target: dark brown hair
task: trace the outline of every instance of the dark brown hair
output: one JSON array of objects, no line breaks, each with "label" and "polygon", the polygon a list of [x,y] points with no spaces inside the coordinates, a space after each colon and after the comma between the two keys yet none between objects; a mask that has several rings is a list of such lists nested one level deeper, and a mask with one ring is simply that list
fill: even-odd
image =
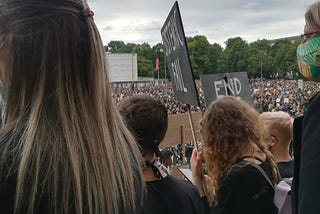
[{"label": "dark brown hair", "polygon": [[143,155],[151,152],[155,152],[163,139],[166,133],[168,125],[168,115],[166,107],[161,102],[161,101],[147,95],[135,95],[123,101],[120,105],[120,112],[124,119],[128,127],[132,132],[141,148]]}]

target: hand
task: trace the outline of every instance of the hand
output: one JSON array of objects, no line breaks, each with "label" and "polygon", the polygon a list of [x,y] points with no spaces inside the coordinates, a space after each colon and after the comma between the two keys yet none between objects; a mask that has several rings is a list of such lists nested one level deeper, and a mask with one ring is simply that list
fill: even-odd
[{"label": "hand", "polygon": [[193,149],[192,155],[190,161],[192,174],[193,180],[193,182],[195,185],[199,183],[200,181],[202,184],[202,165],[203,155],[201,151],[198,152],[196,149]]},{"label": "hand", "polygon": [[[197,188],[199,192],[201,197],[205,195],[206,187],[204,186],[203,179],[203,173],[202,164],[203,156],[201,151],[197,152],[197,151],[198,150],[194,149],[190,160],[192,175],[193,179],[193,183]],[[206,180],[205,184],[207,184],[207,182],[209,179],[209,177],[207,175],[205,179]]]}]

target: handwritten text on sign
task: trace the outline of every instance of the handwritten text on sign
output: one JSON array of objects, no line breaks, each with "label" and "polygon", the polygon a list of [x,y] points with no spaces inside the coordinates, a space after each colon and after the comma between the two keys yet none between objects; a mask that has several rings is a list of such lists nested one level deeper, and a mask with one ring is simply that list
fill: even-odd
[{"label": "handwritten text on sign", "polygon": [[234,73],[223,73],[215,74],[201,75],[200,77],[203,91],[205,100],[207,107],[213,101],[219,97],[228,95],[238,97],[245,101],[251,105],[252,103],[252,98],[251,94],[249,81],[246,72],[236,72]]},{"label": "handwritten text on sign", "polygon": [[172,81],[173,90],[175,95],[175,99],[179,102],[195,106],[199,106],[199,99],[193,75],[189,57],[187,45],[186,41],[182,22],[177,0],[173,6],[161,30],[161,35],[163,42],[166,58],[167,65],[169,69],[169,73]]},{"label": "handwritten text on sign", "polygon": [[239,96],[239,95],[241,92],[241,83],[239,79],[237,78],[232,78],[228,79],[228,84],[225,80],[221,80],[215,81],[213,82],[215,90],[216,96],[217,97],[229,95],[235,96]]},{"label": "handwritten text on sign", "polygon": [[178,19],[176,18],[177,12],[176,8],[173,12],[173,16],[170,16],[169,19],[168,23],[165,26],[161,34],[162,34],[163,43],[165,47],[165,52],[167,57],[169,55],[180,47],[183,47],[184,45],[183,39],[181,38],[180,37],[178,29],[177,21]]},{"label": "handwritten text on sign", "polygon": [[185,87],[183,79],[182,74],[180,63],[178,58],[176,58],[171,64],[173,75],[175,86],[177,91],[184,92],[188,92],[187,88]]}]

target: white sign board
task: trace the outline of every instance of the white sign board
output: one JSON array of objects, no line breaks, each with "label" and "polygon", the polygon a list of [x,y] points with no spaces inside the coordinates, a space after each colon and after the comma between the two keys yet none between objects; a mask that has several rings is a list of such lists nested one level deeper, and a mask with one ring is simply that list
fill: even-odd
[{"label": "white sign board", "polygon": [[137,58],[137,54],[135,53],[106,53],[106,58],[108,77],[110,82],[130,82],[137,81],[138,79]]},{"label": "white sign board", "polygon": [[303,80],[302,79],[298,79],[298,89],[303,90]]}]

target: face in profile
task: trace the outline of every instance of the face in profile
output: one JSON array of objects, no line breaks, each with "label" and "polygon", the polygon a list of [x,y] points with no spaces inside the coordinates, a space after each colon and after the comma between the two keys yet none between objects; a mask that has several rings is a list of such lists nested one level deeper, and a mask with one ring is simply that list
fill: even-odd
[{"label": "face in profile", "polygon": [[167,167],[171,165],[172,165],[172,157],[171,156],[167,156],[166,158],[165,156],[165,160],[164,165]]}]

